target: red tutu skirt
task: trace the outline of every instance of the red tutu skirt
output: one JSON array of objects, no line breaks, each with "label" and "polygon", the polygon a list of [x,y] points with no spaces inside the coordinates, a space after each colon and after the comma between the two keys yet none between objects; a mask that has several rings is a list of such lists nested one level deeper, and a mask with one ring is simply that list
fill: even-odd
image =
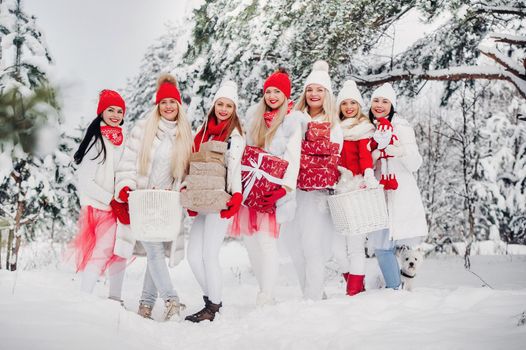
[{"label": "red tutu skirt", "polygon": [[279,232],[280,226],[277,222],[275,212],[271,213],[263,213],[247,207],[242,206],[238,212],[234,217],[229,227],[229,235],[233,237],[238,237],[242,235],[252,235],[259,232],[265,233],[275,238],[279,238]]},{"label": "red tutu skirt", "polygon": [[113,254],[115,242],[117,225],[116,218],[113,212],[96,209],[90,206],[86,206],[81,208],[78,225],[79,225],[79,233],[70,244],[70,248],[75,257],[76,271],[83,271],[89,263],[94,263],[101,268],[100,274],[103,274],[109,266],[115,262],[126,260]]}]

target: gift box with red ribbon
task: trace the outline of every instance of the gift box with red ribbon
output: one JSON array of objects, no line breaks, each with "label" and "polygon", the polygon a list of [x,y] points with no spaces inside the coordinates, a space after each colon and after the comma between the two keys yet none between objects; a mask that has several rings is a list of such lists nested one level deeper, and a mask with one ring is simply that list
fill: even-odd
[{"label": "gift box with red ribbon", "polygon": [[[265,192],[276,190],[281,187],[281,182],[284,176],[288,166],[288,162],[276,156],[270,154],[260,148],[251,146],[246,146],[241,161],[241,171],[243,190],[244,204],[248,207],[253,208],[259,211],[264,211],[261,201]],[[265,211],[268,212],[273,212],[275,208]]]}]

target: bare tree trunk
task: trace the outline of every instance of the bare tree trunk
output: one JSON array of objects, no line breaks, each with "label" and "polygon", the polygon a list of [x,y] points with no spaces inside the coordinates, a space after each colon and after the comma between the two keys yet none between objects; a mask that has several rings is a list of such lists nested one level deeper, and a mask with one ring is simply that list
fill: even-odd
[{"label": "bare tree trunk", "polygon": [[9,231],[7,243],[6,262],[6,269],[9,270],[10,266],[9,262],[11,258],[12,250],[11,248],[13,244],[14,238],[14,229],[10,229]]}]

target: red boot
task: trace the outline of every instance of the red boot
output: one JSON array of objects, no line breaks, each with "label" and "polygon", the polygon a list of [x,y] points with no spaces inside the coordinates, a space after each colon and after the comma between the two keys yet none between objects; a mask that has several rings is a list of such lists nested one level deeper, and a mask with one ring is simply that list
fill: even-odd
[{"label": "red boot", "polygon": [[364,275],[356,275],[350,274],[348,275],[347,284],[347,295],[352,296],[364,291],[365,291],[364,284]]},{"label": "red boot", "polygon": [[344,279],[346,283],[348,281],[349,273],[347,272],[343,273],[342,272],[342,276]]}]

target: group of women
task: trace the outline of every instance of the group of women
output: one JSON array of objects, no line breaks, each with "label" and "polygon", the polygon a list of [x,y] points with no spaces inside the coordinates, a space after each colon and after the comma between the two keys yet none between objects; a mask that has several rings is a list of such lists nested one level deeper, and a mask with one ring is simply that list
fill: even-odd
[{"label": "group of women", "polygon": [[[238,114],[240,110],[237,85],[231,81],[224,82],[216,93],[203,125],[193,137],[175,78],[166,74],[159,78],[154,108],[126,134],[121,128],[125,115],[125,102],[117,92],[104,89],[100,95],[96,117],[89,126],[74,158],[79,167],[80,231],[72,243],[77,255],[77,269],[82,272],[81,289],[91,293],[99,276],[109,270],[110,299],[120,300],[126,262],[136,245],[129,227],[128,198],[131,191],[149,189],[183,191],[191,153],[199,150],[202,143],[213,140],[226,142],[226,190],[232,196],[220,213],[202,213],[186,210],[189,216],[194,217],[187,245],[188,262],[203,293],[204,307],[196,313],[186,316],[187,321],[213,320],[222,306],[222,273],[218,256],[225,235],[242,236],[259,288],[256,305],[274,304],[274,293],[279,273],[278,239],[285,243],[295,268],[303,296],[316,301],[324,298],[325,263],[333,255],[346,281],[348,296],[364,291],[366,237],[374,251],[388,288],[399,288],[401,282],[395,247],[402,244],[412,246],[427,234],[423,207],[413,174],[422,162],[411,126],[396,113],[397,97],[391,85],[386,83],[373,92],[369,112],[355,83],[347,80],[335,99],[327,62],[317,61],[304,84],[297,104],[291,100],[291,81],[287,72],[280,68],[264,81],[261,101],[249,108],[243,121]],[[322,122],[330,124],[330,144],[337,144],[341,165],[362,181],[362,187],[378,187],[380,157],[389,158],[390,171],[396,174],[398,189],[386,191],[391,229],[355,236],[336,235],[327,204],[330,188],[303,190],[297,187],[302,158],[302,145],[309,125]],[[181,260],[184,243],[180,234],[177,242],[137,242],[146,253],[147,265],[138,313],[145,318],[152,318],[152,310],[158,296],[165,302],[164,321],[185,309],[173,285],[166,260],[167,255],[172,266]],[[288,162],[287,168],[277,188],[264,192],[257,209],[243,205],[244,192],[241,163],[245,146],[253,146]],[[374,149],[373,134],[381,118],[388,119],[399,141],[380,151]]]}]

